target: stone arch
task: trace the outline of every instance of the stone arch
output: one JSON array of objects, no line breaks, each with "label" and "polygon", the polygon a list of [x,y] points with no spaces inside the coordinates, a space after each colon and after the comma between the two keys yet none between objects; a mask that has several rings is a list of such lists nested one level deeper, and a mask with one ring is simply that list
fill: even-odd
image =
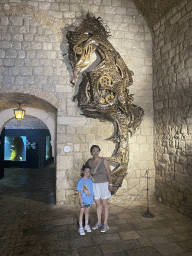
[{"label": "stone arch", "polygon": [[[0,132],[1,132],[6,123],[10,121],[14,116],[14,109],[18,107],[18,103],[20,102],[21,103],[21,107],[25,110],[25,115],[28,115],[33,116],[38,118],[46,124],[50,132],[51,136],[51,142],[53,151],[53,155],[55,158],[56,146],[56,134],[57,112],[57,108],[54,106],[58,106],[58,102],[56,98],[52,95],[46,92],[43,92],[39,90],[37,94],[34,90],[32,94],[23,93],[25,91],[24,89],[22,93],[12,93],[13,92],[6,93],[1,93],[0,96],[1,105],[0,108]],[[38,95],[39,97],[36,96]],[[43,99],[45,98],[46,100]]]},{"label": "stone arch", "polygon": [[[34,108],[26,107],[24,107],[25,113],[27,115],[33,116],[38,118],[45,123],[49,130],[51,135],[51,143],[53,152],[52,152],[54,159],[55,157],[56,139],[56,115],[53,113],[50,114],[43,110]],[[0,113],[0,133],[5,125],[12,119],[15,117],[13,109],[6,109]]]}]

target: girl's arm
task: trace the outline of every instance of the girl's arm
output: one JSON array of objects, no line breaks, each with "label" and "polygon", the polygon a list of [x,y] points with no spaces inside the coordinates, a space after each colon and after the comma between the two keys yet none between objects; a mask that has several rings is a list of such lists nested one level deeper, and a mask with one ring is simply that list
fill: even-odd
[{"label": "girl's arm", "polygon": [[109,183],[109,191],[112,191],[112,186],[111,173],[108,161],[105,159],[104,160],[104,164],[105,168]]},{"label": "girl's arm", "polygon": [[79,200],[81,207],[83,207],[83,203],[81,199],[81,191],[78,191]]}]

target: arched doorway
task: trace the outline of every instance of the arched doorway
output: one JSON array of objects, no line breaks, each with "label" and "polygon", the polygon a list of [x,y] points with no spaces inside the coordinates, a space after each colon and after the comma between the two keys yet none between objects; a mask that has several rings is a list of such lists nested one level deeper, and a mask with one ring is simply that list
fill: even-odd
[{"label": "arched doorway", "polygon": [[[48,203],[55,204],[56,200],[56,188],[55,184],[56,176],[55,158],[56,138],[56,108],[49,103],[41,99],[34,96],[22,94],[11,94],[6,95],[1,106],[0,119],[1,149],[1,164],[4,168],[4,177],[0,181],[0,195],[8,195]],[[18,107],[18,99],[21,101],[21,106],[25,111],[25,116],[23,120],[16,120],[14,116],[14,109]]]},{"label": "arched doorway", "polygon": [[4,177],[0,181],[0,189],[1,195],[9,195],[13,197],[19,197],[32,200],[55,204],[55,167],[52,155],[52,148],[50,143],[51,139],[50,133],[46,124],[36,117],[30,116],[25,116],[25,118],[22,122],[13,118],[4,127],[1,134],[1,163],[4,163]]}]

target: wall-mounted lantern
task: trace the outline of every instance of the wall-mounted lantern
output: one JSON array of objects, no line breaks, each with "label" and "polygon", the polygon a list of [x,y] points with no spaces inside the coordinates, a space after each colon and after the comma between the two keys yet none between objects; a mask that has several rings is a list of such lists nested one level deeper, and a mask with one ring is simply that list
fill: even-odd
[{"label": "wall-mounted lantern", "polygon": [[20,102],[19,104],[19,108],[15,109],[14,110],[15,116],[17,120],[22,120],[24,117],[24,113],[25,111],[21,108],[20,107]]}]

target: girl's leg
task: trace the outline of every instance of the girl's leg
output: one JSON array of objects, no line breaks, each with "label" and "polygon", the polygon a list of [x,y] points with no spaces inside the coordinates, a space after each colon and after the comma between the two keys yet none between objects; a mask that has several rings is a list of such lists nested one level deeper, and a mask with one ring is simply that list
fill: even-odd
[{"label": "girl's leg", "polygon": [[104,208],[104,225],[107,225],[108,215],[108,200],[106,199],[102,199],[102,204]]},{"label": "girl's leg", "polygon": [[89,219],[89,208],[85,208],[85,226],[88,225]]},{"label": "girl's leg", "polygon": [[102,210],[101,199],[97,199],[99,200],[95,200],[97,213],[98,223],[101,224],[101,214]]},{"label": "girl's leg", "polygon": [[83,220],[83,216],[85,209],[86,208],[80,208],[79,222],[79,226],[82,227]]}]

